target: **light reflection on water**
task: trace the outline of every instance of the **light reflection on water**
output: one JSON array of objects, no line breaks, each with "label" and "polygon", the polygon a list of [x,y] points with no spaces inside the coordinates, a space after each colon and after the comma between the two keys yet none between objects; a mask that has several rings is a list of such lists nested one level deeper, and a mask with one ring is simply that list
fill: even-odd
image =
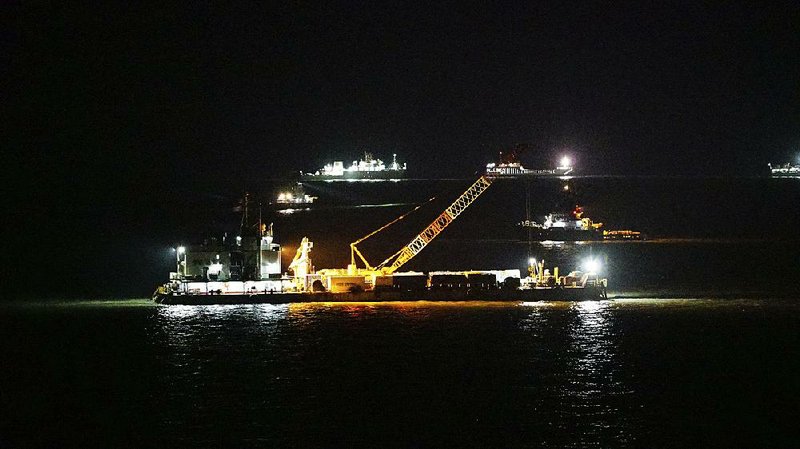
[{"label": "light reflection on water", "polygon": [[[5,356],[0,371],[3,398],[17,431],[14,438],[26,442],[42,428],[27,419],[32,416],[55,427],[48,444],[95,434],[108,447],[190,446],[195,447],[300,447],[381,446],[427,447],[790,447],[797,439],[797,375],[789,362],[797,356],[800,301],[691,299],[677,298],[585,302],[479,303],[339,303],[208,306],[147,306],[142,302],[11,304],[0,306],[0,348]],[[66,407],[77,407],[77,413],[66,413]]]},{"label": "light reflection on water", "polygon": [[[518,440],[492,440],[490,446],[525,446],[531,442],[558,447],[634,447],[642,443],[648,425],[642,415],[642,381],[632,378],[630,365],[632,334],[651,331],[638,323],[658,317],[681,320],[703,310],[748,311],[765,303],[756,300],[726,301],[679,299],[666,300],[503,303],[480,302],[304,303],[285,305],[184,306],[158,307],[151,325],[163,373],[163,407],[174,411],[174,403],[196,408],[194,414],[170,413],[160,432],[198,420],[211,425],[220,419],[249,438],[270,440],[280,434],[301,445],[346,428],[351,420],[376,420],[375,416],[402,416],[406,425],[419,431],[430,426],[465,428],[479,421],[490,434],[512,422]],[[309,422],[317,423],[307,437],[286,429],[300,429]],[[655,356],[639,351],[635,356],[645,360]],[[376,424],[390,426],[389,418]]]},{"label": "light reflection on water", "polygon": [[612,431],[620,443],[628,442],[632,437],[630,416],[620,409],[619,396],[629,395],[631,391],[625,386],[620,377],[617,357],[619,336],[614,331],[609,301],[589,301],[576,303],[572,307],[576,315],[569,329],[569,356],[565,378],[569,380],[564,385],[563,396],[566,407],[562,412],[570,414],[579,425],[578,440],[574,442],[575,447],[584,446],[598,440],[605,432]]},{"label": "light reflection on water", "polygon": [[176,324],[206,319],[219,320],[229,320],[235,318],[254,318],[260,321],[271,321],[285,316],[289,305],[256,304],[254,305],[178,305],[158,307],[158,316],[163,320],[164,324]]},{"label": "light reflection on water", "polygon": [[604,442],[614,442],[614,447],[625,447],[634,445],[637,432],[637,419],[631,407],[633,391],[620,373],[622,362],[618,356],[622,336],[615,329],[615,305],[613,301],[559,302],[524,302],[519,307],[527,313],[518,325],[531,344],[528,349],[527,375],[524,388],[530,391],[530,407],[537,410],[537,418],[545,422],[545,431],[552,434],[546,444],[561,447],[602,447]]}]

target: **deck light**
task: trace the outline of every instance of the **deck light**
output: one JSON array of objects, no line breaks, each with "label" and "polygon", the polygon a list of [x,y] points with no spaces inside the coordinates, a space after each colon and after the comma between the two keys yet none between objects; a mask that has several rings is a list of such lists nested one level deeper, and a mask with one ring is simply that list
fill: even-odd
[{"label": "deck light", "polygon": [[583,266],[586,271],[590,273],[594,273],[598,272],[600,268],[600,264],[598,260],[592,258],[588,258],[584,261]]}]

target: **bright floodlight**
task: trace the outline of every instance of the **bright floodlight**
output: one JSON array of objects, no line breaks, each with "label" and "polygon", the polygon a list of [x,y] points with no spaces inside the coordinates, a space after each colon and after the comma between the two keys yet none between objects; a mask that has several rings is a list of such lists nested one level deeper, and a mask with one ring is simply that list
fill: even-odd
[{"label": "bright floodlight", "polygon": [[529,264],[530,266],[534,266],[536,263],[536,259],[534,258],[530,258],[529,260]]},{"label": "bright floodlight", "polygon": [[561,166],[564,167],[570,167],[571,165],[571,161],[569,157],[568,156],[564,156],[561,160]]},{"label": "bright floodlight", "polygon": [[600,269],[600,262],[595,259],[591,258],[587,258],[584,262],[583,266],[586,272],[595,273]]},{"label": "bright floodlight", "polygon": [[183,246],[179,246],[177,249],[178,254],[183,254],[185,252],[186,248]]}]

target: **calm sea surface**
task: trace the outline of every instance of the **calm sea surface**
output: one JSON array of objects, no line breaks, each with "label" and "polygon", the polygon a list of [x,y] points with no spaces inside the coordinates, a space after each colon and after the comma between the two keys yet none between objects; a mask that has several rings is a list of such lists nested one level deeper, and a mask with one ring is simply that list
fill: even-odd
[{"label": "calm sea surface", "polygon": [[[480,303],[319,304],[196,307],[156,306],[145,300],[52,302],[37,299],[36,292],[74,297],[146,297],[175,265],[170,247],[221,215],[220,225],[237,227],[241,216],[231,212],[231,201],[181,198],[110,208],[96,228],[76,229],[80,236],[59,242],[61,259],[43,259],[40,271],[52,274],[16,283],[23,293],[0,302],[0,447],[228,447],[796,447],[800,437],[800,243],[800,181],[783,179],[579,178],[568,181],[544,180],[531,183],[500,181],[406,267],[415,271],[524,268],[530,256],[569,271],[589,256],[602,260],[613,300],[600,302],[512,304]],[[303,235],[314,240],[313,257],[317,268],[344,266],[350,257],[348,244],[434,195],[438,199],[359,247],[375,264],[405,244],[470,184],[469,180],[362,184],[320,182],[305,189],[320,198],[314,209],[285,214],[264,211],[285,251],[285,267]],[[630,228],[648,233],[649,241],[622,243],[527,243],[517,221],[581,203],[589,216],[611,228]]]},{"label": "calm sea surface", "polygon": [[229,306],[155,306],[143,300],[55,303],[11,303],[0,306],[0,447],[710,447],[791,447],[800,439],[800,379],[797,369],[800,347],[800,296],[793,299],[646,299],[572,303],[457,303],[337,304]]}]

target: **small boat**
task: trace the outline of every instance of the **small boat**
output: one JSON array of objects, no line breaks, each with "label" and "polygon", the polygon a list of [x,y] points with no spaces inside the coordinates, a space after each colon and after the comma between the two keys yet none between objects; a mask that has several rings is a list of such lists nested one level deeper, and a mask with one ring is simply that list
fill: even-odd
[{"label": "small boat", "polygon": [[308,195],[305,191],[302,183],[297,183],[289,188],[280,189],[276,194],[274,199],[271,204],[276,209],[298,208],[311,206],[319,197]]}]

